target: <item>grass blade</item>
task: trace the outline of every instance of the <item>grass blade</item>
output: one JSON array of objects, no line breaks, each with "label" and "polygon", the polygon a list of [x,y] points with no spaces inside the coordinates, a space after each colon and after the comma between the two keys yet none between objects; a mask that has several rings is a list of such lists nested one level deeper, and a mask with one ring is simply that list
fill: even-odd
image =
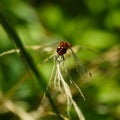
[{"label": "grass blade", "polygon": [[[20,49],[20,54],[24,59],[24,60],[27,65],[27,67],[29,67],[32,71],[36,77],[39,82],[41,87],[43,90],[44,92],[46,89],[47,83],[45,83],[44,77],[40,74],[35,66],[35,64],[33,60],[30,55],[26,52],[26,50],[23,45],[20,38],[19,37],[14,29],[7,20],[5,16],[4,12],[0,7],[0,22],[8,35],[9,36],[12,38],[13,39],[11,39],[14,44],[16,45],[17,49]],[[55,105],[55,104],[50,95],[48,91],[46,91],[46,95],[48,98],[55,113],[58,115],[59,119],[63,120],[63,119],[59,114],[59,112],[56,106]]]}]

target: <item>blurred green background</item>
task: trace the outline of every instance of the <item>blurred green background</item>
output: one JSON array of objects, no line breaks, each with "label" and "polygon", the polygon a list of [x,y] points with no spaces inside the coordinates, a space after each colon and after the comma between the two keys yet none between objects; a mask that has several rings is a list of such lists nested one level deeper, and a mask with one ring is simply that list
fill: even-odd
[{"label": "blurred green background", "polygon": [[[57,41],[66,40],[70,42],[73,46],[76,45],[84,46],[92,49],[96,51],[96,52],[86,49],[82,49],[77,52],[78,56],[92,73],[92,78],[88,81],[81,81],[77,76],[73,79],[78,83],[84,94],[86,98],[86,102],[82,99],[78,91],[71,88],[73,95],[74,100],[76,101],[83,113],[86,119],[87,120],[120,120],[120,75],[120,17],[120,0],[60,0],[62,1],[54,0],[0,0],[0,6],[6,11],[6,15],[9,23],[14,26],[20,37],[24,45],[24,46],[37,45],[44,45],[53,43]],[[37,81],[28,73],[22,60],[16,53],[12,53],[0,57],[0,120],[41,120],[46,120],[50,119],[53,120],[57,119],[51,112],[50,104],[47,99],[41,104],[41,100],[43,96],[43,93]],[[0,54],[8,50],[14,49],[14,44],[10,40],[0,24]],[[59,92],[53,89],[50,92],[61,114],[67,117],[66,112],[66,103]],[[53,65],[52,61],[48,61],[48,62],[40,66],[39,69],[48,83]],[[39,62],[43,55],[34,54],[35,61]],[[78,119],[73,109],[71,111],[72,120],[76,120]],[[74,68],[71,68],[71,76],[74,72]]]}]

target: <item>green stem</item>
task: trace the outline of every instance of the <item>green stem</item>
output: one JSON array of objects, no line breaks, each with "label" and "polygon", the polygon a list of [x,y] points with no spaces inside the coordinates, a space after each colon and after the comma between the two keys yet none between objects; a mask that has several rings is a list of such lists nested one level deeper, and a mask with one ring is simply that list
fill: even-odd
[{"label": "green stem", "polygon": [[[25,62],[26,64],[27,62],[27,67],[29,67],[32,71],[36,77],[40,84],[42,89],[43,89],[44,92],[46,89],[47,83],[46,83],[44,78],[42,74],[40,74],[35,66],[35,64],[32,58],[26,51],[19,37],[14,29],[9,23],[4,14],[3,10],[0,8],[0,21],[3,27],[8,35],[9,36],[13,39],[11,39],[17,47],[18,48],[20,49],[20,53],[23,58],[24,58]],[[57,108],[48,91],[46,91],[46,95],[48,98],[50,102],[54,112],[57,114],[60,120],[63,120],[63,118],[61,117]]]}]

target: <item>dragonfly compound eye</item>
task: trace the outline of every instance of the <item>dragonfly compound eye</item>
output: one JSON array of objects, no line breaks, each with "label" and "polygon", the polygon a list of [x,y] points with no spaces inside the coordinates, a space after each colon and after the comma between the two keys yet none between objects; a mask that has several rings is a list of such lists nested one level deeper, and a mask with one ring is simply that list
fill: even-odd
[{"label": "dragonfly compound eye", "polygon": [[67,48],[62,47],[58,47],[57,49],[57,53],[60,55],[62,55],[66,53],[67,52]]}]

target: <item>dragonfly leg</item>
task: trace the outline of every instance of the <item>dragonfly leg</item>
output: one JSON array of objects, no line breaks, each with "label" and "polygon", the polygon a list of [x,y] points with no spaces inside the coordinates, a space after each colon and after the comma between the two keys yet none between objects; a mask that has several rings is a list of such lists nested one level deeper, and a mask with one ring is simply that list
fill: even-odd
[{"label": "dragonfly leg", "polygon": [[56,56],[55,54],[55,60],[58,61],[59,55],[58,53]]},{"label": "dragonfly leg", "polygon": [[62,54],[61,57],[61,62],[65,60],[65,58]]},{"label": "dragonfly leg", "polygon": [[63,55],[56,54],[58,55],[55,56],[55,60],[60,63],[64,61],[65,59]]}]

